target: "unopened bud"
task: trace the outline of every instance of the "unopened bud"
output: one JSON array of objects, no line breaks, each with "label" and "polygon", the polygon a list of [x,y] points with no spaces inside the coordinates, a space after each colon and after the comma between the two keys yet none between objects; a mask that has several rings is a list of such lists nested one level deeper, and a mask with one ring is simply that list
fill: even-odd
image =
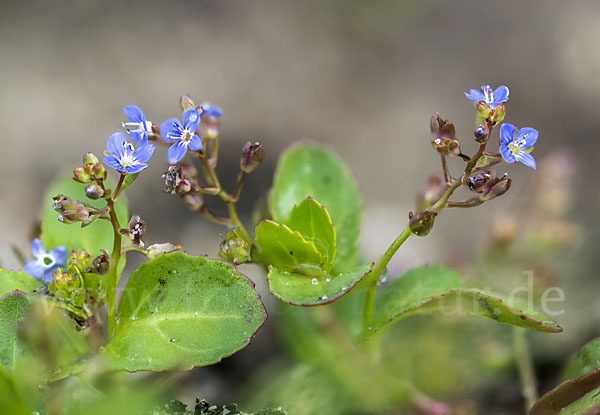
[{"label": "unopened bud", "polygon": [[179,179],[175,187],[175,192],[178,196],[182,196],[190,192],[191,190],[191,184],[189,180],[185,179],[181,179],[180,181]]},{"label": "unopened bud", "polygon": [[488,181],[493,177],[495,177],[495,173],[493,174],[489,171],[480,171],[476,175],[468,177],[467,181],[469,189],[473,191],[477,191],[487,184]]},{"label": "unopened bud", "polygon": [[73,169],[73,180],[74,180],[80,183],[89,183],[91,179],[91,175],[86,172],[83,167],[78,167]]},{"label": "unopened bud", "polygon": [[444,137],[438,137],[431,140],[432,147],[439,153],[448,155],[452,157],[457,156],[461,153],[459,141],[455,139],[451,139]]},{"label": "unopened bud", "polygon": [[427,210],[413,214],[411,211],[409,214],[409,226],[412,233],[418,236],[425,236],[429,233],[432,228],[434,224],[435,217],[437,216],[437,212],[432,210]]},{"label": "unopened bud", "polygon": [[249,258],[249,246],[242,235],[239,228],[230,230],[226,238],[221,241],[219,252],[219,256],[223,259],[236,265],[248,262]]},{"label": "unopened bud", "polygon": [[474,131],[474,135],[475,141],[479,143],[483,143],[487,140],[488,136],[488,132],[487,131],[483,125],[478,126]]},{"label": "unopened bud", "polygon": [[94,182],[85,187],[85,192],[86,196],[91,199],[95,200],[99,199],[103,197],[105,193],[105,191],[102,186],[95,182]]},{"label": "unopened bud", "polygon": [[503,178],[498,180],[490,190],[490,191],[483,195],[482,200],[487,201],[491,200],[502,195],[507,192],[510,188],[512,183],[511,179],[507,177],[503,177]]},{"label": "unopened bud", "polygon": [[163,243],[159,244],[155,244],[150,246],[146,249],[146,254],[149,259],[153,259],[161,255],[170,253],[180,251],[182,247],[181,245],[176,245],[169,243]]},{"label": "unopened bud", "polygon": [[97,257],[92,261],[91,267],[94,273],[99,274],[105,274],[109,269],[110,264],[108,255],[104,250],[103,253]]},{"label": "unopened bud", "polygon": [[141,240],[141,239],[144,234],[146,229],[146,225],[145,221],[141,219],[139,215],[134,215],[131,219],[128,230],[129,230],[129,235],[130,239],[134,245],[145,246]]},{"label": "unopened bud", "polygon": [[191,98],[188,94],[185,94],[180,97],[180,106],[181,110],[185,112],[186,111],[195,107],[195,105]]},{"label": "unopened bud", "polygon": [[504,104],[498,104],[495,108],[491,116],[491,120],[495,123],[499,123],[503,121],[505,117],[506,113],[506,108]]},{"label": "unopened bud", "polygon": [[75,267],[82,271],[92,265],[92,259],[90,255],[83,249],[73,249],[70,253],[70,262],[71,266]]},{"label": "unopened bud", "polygon": [[243,149],[242,154],[240,161],[240,166],[241,170],[247,173],[251,173],[253,171],[264,161],[265,155],[265,151],[263,145],[257,142],[253,143],[252,144],[249,140],[245,145]]},{"label": "unopened bud", "polygon": [[421,210],[425,210],[430,208],[441,198],[447,187],[447,186],[439,173],[434,173],[429,177],[427,182],[421,193],[419,195],[417,201],[417,209]]},{"label": "unopened bud", "polygon": [[70,271],[66,271],[62,268],[58,268],[52,272],[53,277],[53,281],[49,283],[48,288],[50,292],[61,298],[65,297],[65,294],[70,294],[76,289],[81,287],[81,281],[78,275]]},{"label": "unopened bud", "polygon": [[91,166],[91,168],[94,178],[101,180],[105,180],[107,178],[107,174],[106,170],[102,164],[100,163],[96,163]]},{"label": "unopened bud", "polygon": [[492,111],[488,105],[485,101],[480,101],[476,104],[477,118],[478,124],[483,124],[484,121],[486,121],[492,112]]},{"label": "unopened bud", "polygon": [[64,195],[58,195],[53,198],[53,209],[60,214],[58,220],[63,223],[68,224],[85,221],[89,216],[89,211],[81,202],[75,202],[70,198]]},{"label": "unopened bud", "polygon": [[89,164],[95,164],[99,163],[99,159],[97,157],[94,153],[89,152],[85,154],[83,158],[83,163],[84,165]]},{"label": "unopened bud", "polygon": [[456,135],[454,124],[440,116],[439,113],[435,113],[431,118],[430,123],[430,129],[431,133],[434,138],[439,137],[443,137],[451,139],[454,139]]}]

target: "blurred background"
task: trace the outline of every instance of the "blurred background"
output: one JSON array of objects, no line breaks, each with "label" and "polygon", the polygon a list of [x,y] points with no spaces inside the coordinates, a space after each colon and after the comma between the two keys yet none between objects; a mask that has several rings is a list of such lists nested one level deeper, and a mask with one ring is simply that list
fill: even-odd
[{"label": "blurred background", "polygon": [[[418,264],[441,262],[478,274],[471,265],[485,255],[485,249],[511,230],[510,220],[531,223],[555,244],[551,262],[518,262],[511,275],[478,276],[489,287],[527,285],[521,271],[532,269],[545,280],[565,289],[564,314],[556,317],[566,331],[559,335],[532,335],[534,356],[544,391],[555,383],[555,371],[572,351],[600,333],[599,236],[598,156],[600,103],[600,5],[597,1],[509,0],[499,2],[431,0],[239,1],[34,1],[0,2],[0,122],[5,146],[1,154],[0,264],[12,270],[20,266],[11,249],[11,244],[28,253],[30,240],[45,189],[56,174],[79,164],[84,151],[102,152],[108,137],[121,127],[123,105],[136,104],[145,110],[147,118],[157,124],[180,114],[178,97],[187,92],[198,102],[207,100],[223,108],[219,173],[230,187],[235,183],[241,149],[246,140],[258,140],[266,146],[268,160],[249,178],[239,207],[247,221],[260,198],[266,196],[279,153],[296,140],[307,137],[331,146],[349,165],[364,196],[362,247],[367,258],[376,259],[402,228],[429,173],[439,168],[439,160],[429,144],[428,121],[435,111],[454,122],[466,153],[475,152],[472,136],[474,108],[462,93],[483,84],[507,85],[511,90],[506,121],[521,127],[532,126],[541,131],[534,155],[546,168],[533,171],[525,167],[500,165],[514,180],[510,193],[480,209],[442,212],[430,237],[410,240],[390,265],[390,277]],[[161,174],[167,169],[166,152],[162,149],[129,192],[130,209],[148,222],[147,242],[182,242],[188,252],[215,257],[222,230],[189,212],[175,197],[161,193]],[[194,370],[182,396],[201,396],[219,400],[236,399],[253,379],[258,360],[284,355],[270,325],[263,329],[249,348],[214,368]],[[261,272],[251,267],[243,269],[265,290]],[[519,406],[519,385],[508,387],[512,405]],[[547,217],[568,227],[557,229],[546,222]],[[539,196],[555,192],[555,199]]]}]

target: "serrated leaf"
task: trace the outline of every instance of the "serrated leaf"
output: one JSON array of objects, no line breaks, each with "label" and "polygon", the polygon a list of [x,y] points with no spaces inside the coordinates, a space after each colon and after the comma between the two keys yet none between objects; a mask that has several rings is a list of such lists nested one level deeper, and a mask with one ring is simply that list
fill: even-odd
[{"label": "serrated leaf", "polygon": [[456,271],[438,266],[421,266],[408,271],[404,275],[390,283],[376,299],[376,305],[371,323],[359,336],[359,341],[363,341],[383,327],[395,321],[415,315],[437,311],[447,314],[460,315],[467,314],[492,319],[498,322],[539,331],[554,332],[561,332],[562,328],[554,321],[533,311],[524,311],[507,303],[499,297],[471,289],[463,289],[460,285],[460,276]]},{"label": "serrated leaf", "polygon": [[299,232],[295,232],[285,225],[279,224],[269,220],[264,220],[256,227],[256,237],[255,241],[260,250],[260,256],[267,265],[272,265],[276,268],[283,271],[299,273],[303,275],[318,276],[324,276],[326,273],[321,268],[323,261],[322,257],[314,243],[306,240]]},{"label": "serrated leaf", "polygon": [[293,305],[309,306],[329,303],[335,300],[349,291],[372,270],[373,263],[359,267],[352,271],[334,276],[318,277],[310,277],[294,273],[280,271],[274,267],[271,266],[267,277],[270,291],[273,295],[281,300]]},{"label": "serrated leaf", "polygon": [[355,183],[348,168],[334,152],[323,147],[313,144],[302,143],[294,146],[281,155],[274,178],[274,183],[268,199],[269,207],[275,221],[282,223],[286,223],[294,206],[309,196],[313,197],[326,207],[336,230],[337,251],[334,263],[334,273],[348,271],[356,265],[357,248],[362,212],[361,200]]},{"label": "serrated leaf", "polygon": [[39,281],[22,271],[17,272],[0,269],[0,297],[8,293],[18,290],[25,292],[30,293],[43,287],[43,284]]},{"label": "serrated leaf", "polygon": [[119,306],[116,333],[105,349],[105,355],[109,358],[114,369],[131,371],[179,369],[186,370],[196,366],[203,366],[215,363],[246,346],[254,334],[266,319],[266,312],[252,282],[236,271],[234,267],[221,261],[179,253],[173,253],[161,256],[143,265],[132,274],[124,291]]},{"label": "serrated leaf", "polygon": [[330,270],[335,257],[336,249],[336,233],[330,217],[326,209],[317,201],[310,197],[293,207],[289,219],[285,224],[294,231],[298,231],[304,238],[313,243],[321,254],[323,259],[323,267],[326,271]]},{"label": "serrated leaf", "polygon": [[[63,194],[75,200],[85,201],[99,208],[105,207],[104,200],[93,201],[85,197],[85,185],[74,181],[71,173],[66,173],[59,176],[50,186],[43,199],[43,206],[40,214],[41,224],[41,241],[48,250],[57,246],[63,245],[67,247],[67,252],[74,248],[83,248],[93,257],[99,255],[101,248],[110,251],[113,245],[113,229],[110,223],[103,220],[99,220],[82,229],[78,223],[66,225],[58,221],[58,214],[52,207],[52,197],[59,194]],[[121,226],[125,226],[128,221],[127,204],[124,197],[120,196],[114,206]]]}]

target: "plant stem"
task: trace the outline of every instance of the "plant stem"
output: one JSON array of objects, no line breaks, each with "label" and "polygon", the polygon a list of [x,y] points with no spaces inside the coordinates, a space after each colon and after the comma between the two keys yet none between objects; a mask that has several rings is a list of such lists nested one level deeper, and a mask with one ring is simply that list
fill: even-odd
[{"label": "plant stem", "polygon": [[513,327],[513,339],[514,349],[521,381],[521,387],[522,395],[525,401],[525,409],[527,413],[537,400],[537,381],[526,335],[527,333],[525,328]]},{"label": "plant stem", "polygon": [[111,255],[110,264],[107,276],[107,315],[108,335],[109,339],[113,338],[116,325],[116,288],[118,281],[118,265],[121,255],[121,248],[122,236],[120,233],[120,225],[115,210],[115,201],[118,196],[125,177],[125,175],[121,174],[119,181],[112,196],[106,201],[109,208],[109,213],[110,221],[113,227],[113,249]]},{"label": "plant stem", "polygon": [[452,183],[451,182],[451,176],[450,176],[447,164],[446,155],[442,153],[443,154],[440,154],[441,161],[443,173],[445,182],[448,184]]}]

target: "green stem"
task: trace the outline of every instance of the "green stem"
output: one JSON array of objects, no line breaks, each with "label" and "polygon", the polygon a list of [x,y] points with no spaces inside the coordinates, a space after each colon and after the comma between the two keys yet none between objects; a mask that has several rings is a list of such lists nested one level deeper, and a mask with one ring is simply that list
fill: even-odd
[{"label": "green stem", "polygon": [[107,276],[107,314],[108,336],[110,340],[113,337],[116,326],[116,288],[118,281],[118,265],[121,255],[121,250],[122,236],[120,232],[120,225],[115,210],[115,201],[118,196],[125,177],[122,173],[119,180],[112,197],[107,200],[107,205],[109,212],[110,221],[113,227],[113,249],[111,255],[110,264]]},{"label": "green stem", "polygon": [[525,401],[525,409],[527,413],[537,400],[537,381],[526,335],[527,333],[525,328],[513,327],[513,339],[514,349],[521,381],[521,385],[522,395]]}]

